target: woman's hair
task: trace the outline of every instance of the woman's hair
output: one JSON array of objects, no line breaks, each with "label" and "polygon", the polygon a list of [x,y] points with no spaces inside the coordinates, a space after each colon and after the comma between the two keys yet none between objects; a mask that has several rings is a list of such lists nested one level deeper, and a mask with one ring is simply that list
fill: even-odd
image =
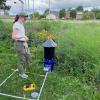
[{"label": "woman's hair", "polygon": [[16,15],[15,19],[13,23],[17,22],[19,18],[19,15]]}]

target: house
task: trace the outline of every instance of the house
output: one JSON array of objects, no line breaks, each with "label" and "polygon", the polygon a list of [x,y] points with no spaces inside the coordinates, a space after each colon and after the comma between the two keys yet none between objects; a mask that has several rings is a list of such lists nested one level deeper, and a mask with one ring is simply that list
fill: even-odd
[{"label": "house", "polygon": [[50,11],[50,15],[49,13],[46,17],[46,19],[54,19],[54,20],[59,18],[59,12],[55,11]]},{"label": "house", "polygon": [[83,12],[77,12],[76,14],[76,18],[77,20],[81,20],[83,17]]},{"label": "house", "polygon": [[8,16],[9,14],[9,10],[6,10],[0,9],[0,16]]},{"label": "house", "polygon": [[66,11],[65,15],[65,19],[70,19],[70,11]]},{"label": "house", "polygon": [[47,15],[46,18],[47,19],[54,19],[55,21],[56,17],[54,14],[51,13]]},{"label": "house", "polygon": [[0,9],[0,16],[4,16],[4,10]]}]

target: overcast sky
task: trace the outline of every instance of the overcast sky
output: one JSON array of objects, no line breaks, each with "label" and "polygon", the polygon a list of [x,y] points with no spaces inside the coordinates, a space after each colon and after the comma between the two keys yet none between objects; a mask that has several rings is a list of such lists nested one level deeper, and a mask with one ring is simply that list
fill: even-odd
[{"label": "overcast sky", "polygon": [[[96,7],[100,6],[100,0],[50,0],[51,4],[50,2],[51,6],[50,9],[54,10],[58,10],[62,8],[66,8],[65,9],[72,7],[70,8],[74,8],[80,5],[81,5],[85,7]],[[43,11],[45,9],[49,7],[49,0],[34,0],[34,6],[36,10]],[[21,11],[21,2],[20,4],[19,0],[8,0],[7,3],[8,5],[12,5],[13,10],[17,10],[18,12],[19,8]],[[29,0],[30,4],[30,9],[33,9],[33,0]],[[25,5],[25,1],[28,2],[28,0],[22,0],[24,3]],[[17,2],[15,5],[14,2]],[[28,8],[26,7],[25,7],[23,8]]]}]

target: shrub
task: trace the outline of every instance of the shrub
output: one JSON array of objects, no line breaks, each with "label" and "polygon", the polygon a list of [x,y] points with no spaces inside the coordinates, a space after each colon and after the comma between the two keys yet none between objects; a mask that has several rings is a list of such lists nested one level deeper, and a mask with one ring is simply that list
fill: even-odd
[{"label": "shrub", "polygon": [[0,21],[0,40],[5,40],[6,42],[9,38],[10,39],[11,34],[12,30],[12,24],[10,23],[5,23],[2,21]]},{"label": "shrub", "polygon": [[35,12],[32,16],[33,19],[38,19],[36,20],[40,19],[40,14],[37,12]]},{"label": "shrub", "polygon": [[100,13],[96,13],[96,19],[100,19]]},{"label": "shrub", "polygon": [[93,12],[84,12],[83,19],[94,19],[95,17]]},{"label": "shrub", "polygon": [[[95,65],[98,65],[100,57],[99,55],[100,51],[99,44],[95,41],[99,41],[99,26],[98,26],[95,24],[93,25],[95,29],[95,31],[91,31],[91,29],[90,25],[86,24],[81,25],[79,24],[74,24],[73,27],[74,28],[70,27],[69,28],[65,33],[59,37],[58,42],[59,43],[58,46],[56,53],[57,53],[58,66],[60,66],[59,69],[59,71],[63,71],[61,72],[69,74],[76,76],[80,76],[81,77],[82,75],[85,76],[86,80],[90,81],[94,81],[94,77],[96,72],[95,71],[96,68]],[[96,30],[97,28],[97,32]]]}]

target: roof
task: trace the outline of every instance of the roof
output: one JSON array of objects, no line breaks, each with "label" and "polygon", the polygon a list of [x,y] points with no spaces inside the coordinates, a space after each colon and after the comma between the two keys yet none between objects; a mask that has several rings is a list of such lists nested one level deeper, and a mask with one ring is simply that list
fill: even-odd
[{"label": "roof", "polygon": [[57,11],[50,11],[50,13],[56,15],[54,16],[59,17],[59,12]]},{"label": "roof", "polygon": [[77,12],[77,14],[82,15],[84,13],[82,12]]},{"label": "roof", "polygon": [[43,47],[56,47],[58,45],[51,39],[49,40],[47,40],[47,41],[43,43]]},{"label": "roof", "polygon": [[49,13],[51,14],[49,14],[45,17],[48,19],[56,19],[56,15]]}]

